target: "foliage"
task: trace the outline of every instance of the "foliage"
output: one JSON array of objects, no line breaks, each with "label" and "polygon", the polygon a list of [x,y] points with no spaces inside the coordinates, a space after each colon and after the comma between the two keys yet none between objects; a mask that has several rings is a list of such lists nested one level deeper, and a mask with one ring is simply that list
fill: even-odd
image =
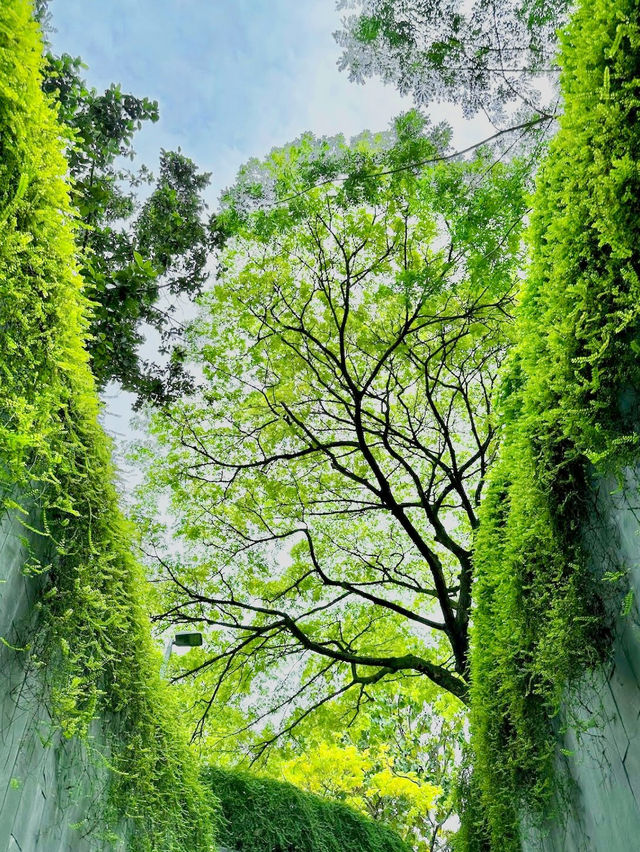
[{"label": "foliage", "polygon": [[409,852],[409,847],[391,830],[362,816],[347,806],[302,791],[290,784],[211,767],[204,771],[204,778],[219,799],[224,819],[219,834],[220,843],[239,852]]},{"label": "foliage", "polygon": [[[61,121],[71,130],[73,142],[66,151],[73,188],[73,199],[83,226],[77,231],[82,273],[89,299],[95,304],[87,340],[92,369],[100,388],[113,380],[137,395],[137,406],[146,401],[159,404],[192,388],[192,380],[184,370],[180,340],[182,328],[173,315],[176,295],[196,296],[207,279],[206,262],[209,239],[204,218],[206,207],[202,196],[211,175],[200,172],[194,162],[179,151],[160,153],[159,174],[156,182],[145,165],[134,172],[122,165],[126,159],[134,159],[133,138],[144,122],[158,120],[157,102],[124,93],[116,83],[101,93],[87,87],[81,75],[82,61],[65,54],[57,56],[48,51],[44,68],[43,89],[55,96]],[[145,360],[137,350],[151,329],[159,335],[159,353],[171,356],[164,365]],[[147,199],[141,203],[137,198],[146,185],[151,185]]]},{"label": "foliage", "polygon": [[[139,453],[151,466],[147,513],[157,545],[155,566],[165,586],[162,624],[194,624],[207,633],[206,647],[191,669],[207,683],[201,701],[203,722],[213,703],[238,705],[252,688],[246,723],[263,724],[272,710],[285,723],[265,734],[264,746],[294,727],[325,702],[351,691],[358,708],[382,679],[397,681],[419,674],[466,701],[466,660],[471,578],[470,537],[495,439],[490,414],[491,388],[507,344],[515,273],[518,267],[526,164],[496,162],[486,149],[468,161],[450,161],[438,151],[418,115],[413,112],[396,123],[397,145],[383,151],[388,162],[398,161],[403,168],[382,170],[374,138],[357,139],[353,145],[306,136],[241,177],[255,177],[254,205],[245,204],[247,179],[218,220],[237,233],[223,257],[219,284],[202,299],[205,310],[194,341],[193,356],[203,365],[203,393],[158,415],[152,428],[158,441]],[[157,499],[168,489],[175,519],[173,554],[167,557],[157,522]],[[308,172],[319,161],[343,175],[308,189]],[[421,170],[404,168],[406,155],[415,159],[437,161]],[[262,205],[265,187],[277,200]],[[345,171],[355,160],[358,173]]]},{"label": "foliage", "polygon": [[348,141],[341,135],[317,138],[310,132],[281,149],[274,149],[264,161],[253,158],[239,170],[235,184],[222,195],[217,224],[223,238],[234,235],[247,225],[252,228],[262,225],[271,231],[301,220],[306,210],[306,195],[314,188],[334,186],[341,204],[363,203],[374,198],[381,185],[380,178],[390,178],[396,186],[404,172],[415,175],[423,165],[454,157],[445,153],[451,140],[451,130],[444,122],[435,126],[416,109],[396,118],[388,131],[374,133],[366,131]]},{"label": "foliage", "polygon": [[118,511],[108,442],[97,421],[99,406],[83,343],[91,315],[74,262],[73,214],[64,177],[68,169],[61,150],[62,134],[51,100],[41,90],[42,43],[27,0],[7,0],[0,5],[0,283],[0,459],[0,489],[5,510],[19,513],[15,495],[26,505],[41,509],[40,535],[51,558],[28,568],[42,573],[44,584],[38,626],[27,650],[47,681],[47,706],[64,737],[82,735],[97,713],[112,722],[105,761],[113,769],[107,824],[125,817],[133,827],[132,850],[209,850],[211,845],[211,809],[208,792],[202,787],[167,687],[160,682],[145,609],[143,572],[131,555],[131,532]]},{"label": "foliage", "polygon": [[456,780],[456,785],[454,799],[456,811],[459,817],[459,826],[451,840],[450,849],[454,852],[491,852],[492,848],[490,838],[490,833],[487,829],[487,817],[483,807],[482,796],[478,788],[477,778],[474,774],[471,762],[471,753],[469,749],[465,753],[465,760]]},{"label": "foliage", "polygon": [[[459,701],[418,676],[403,680],[400,691],[394,681],[381,682],[358,711],[356,699],[348,694],[322,706],[296,727],[294,736],[279,738],[257,761],[252,758],[265,732],[247,726],[246,701],[227,701],[224,689],[220,690],[209,724],[202,731],[197,743],[202,762],[241,772],[249,770],[280,781],[284,779],[309,792],[318,793],[348,805],[395,830],[413,850],[448,850],[456,824],[456,781],[467,735],[466,709]],[[208,679],[202,677],[181,684],[185,717],[191,727],[197,724],[203,701],[210,699]],[[389,773],[413,779],[410,786],[404,783],[384,785]],[[178,678],[185,665],[173,657],[168,671]],[[196,648],[193,666],[206,659]]]},{"label": "foliage", "polygon": [[640,238],[637,108],[640,77],[637,0],[583,0],[562,40],[562,85],[565,107],[560,130],[540,171],[530,234],[532,259],[519,310],[518,337],[503,384],[504,437],[499,464],[494,471],[482,511],[476,550],[477,581],[472,679],[472,738],[475,754],[474,782],[488,821],[487,834],[496,850],[519,849],[517,814],[519,806],[543,808],[552,794],[555,751],[554,721],[567,684],[605,656],[612,631],[598,581],[588,568],[580,537],[592,474],[615,470],[637,455],[640,311],[638,269]]},{"label": "foliage", "polygon": [[562,24],[569,4],[568,0],[477,1],[471,4],[457,0],[339,0],[338,8],[359,9],[343,19],[343,28],[334,35],[343,50],[340,67],[349,69],[351,79],[361,82],[376,74],[385,82],[394,83],[402,94],[411,94],[419,105],[442,100],[461,104],[468,117],[482,110],[495,118],[502,118],[505,105],[513,103],[534,112],[544,111],[545,83],[554,77],[555,32]]},{"label": "foliage", "polygon": [[377,689],[375,701],[368,704],[365,712],[350,722],[349,709],[338,702],[316,714],[290,743],[282,743],[263,768],[274,777],[282,777],[303,789],[340,800],[392,828],[417,852],[430,852],[447,849],[453,827],[454,787],[465,739],[464,723],[466,716],[457,701],[447,694],[425,689],[421,677],[403,684],[401,692],[383,684]]},{"label": "foliage", "polygon": [[321,743],[308,755],[302,755],[289,761],[282,766],[283,776],[291,783],[315,793],[329,795],[334,799],[343,794],[348,803],[373,817],[388,803],[391,808],[404,808],[403,817],[408,825],[412,825],[417,819],[424,820],[424,814],[432,808],[436,797],[441,792],[439,788],[421,781],[414,771],[397,772],[394,767],[395,759],[390,753],[389,747],[382,745],[362,750],[353,745],[340,746],[336,744]]}]

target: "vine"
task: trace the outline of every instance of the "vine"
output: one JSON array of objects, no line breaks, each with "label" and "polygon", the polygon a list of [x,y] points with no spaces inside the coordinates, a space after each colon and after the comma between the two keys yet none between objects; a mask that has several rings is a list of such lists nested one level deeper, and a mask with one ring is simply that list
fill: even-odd
[{"label": "vine", "polygon": [[174,696],[159,677],[159,657],[153,646],[145,606],[145,578],[131,551],[132,535],[118,508],[109,443],[98,422],[99,404],[84,345],[90,309],[74,264],[73,215],[64,175],[68,172],[62,152],[63,132],[51,104],[41,90],[42,43],[28,0],[5,0],[0,6],[0,492],[6,511],[21,512],[15,493],[24,507],[39,506],[42,523],[30,534],[40,536],[50,557],[30,570],[41,572],[44,585],[36,631],[26,649],[47,680],[46,700],[63,737],[85,737],[91,722],[98,714],[108,720],[106,761],[112,770],[106,828],[124,820],[128,823],[131,850],[203,851],[212,849],[214,799],[201,782],[178,717]]},{"label": "vine", "polygon": [[466,790],[468,807],[456,848],[467,850],[495,849],[504,852],[520,849],[520,817],[524,812],[544,813],[554,794],[557,751],[555,723],[567,686],[608,657],[615,620],[604,602],[603,585],[589,566],[583,542],[589,493],[596,475],[617,472],[637,457],[640,330],[640,136],[637,119],[640,102],[639,5],[637,0],[583,0],[561,40],[561,84],[566,109],[538,178],[530,231],[531,263],[520,304],[515,343],[502,388],[503,444],[483,507],[475,557],[477,579],[472,662],[471,719],[474,771]]}]

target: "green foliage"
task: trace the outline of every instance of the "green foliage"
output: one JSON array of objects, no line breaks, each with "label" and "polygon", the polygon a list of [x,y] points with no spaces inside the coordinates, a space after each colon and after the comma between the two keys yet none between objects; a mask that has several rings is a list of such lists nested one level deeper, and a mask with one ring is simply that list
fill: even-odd
[{"label": "green foliage", "polygon": [[456,780],[455,795],[455,808],[460,820],[458,829],[451,839],[450,849],[454,852],[491,852],[492,848],[481,795],[473,769],[469,764],[470,750],[466,749],[462,767]]},{"label": "green foliage", "polygon": [[562,24],[570,4],[567,0],[506,0],[488,3],[484,0],[471,3],[460,0],[339,0],[338,8],[358,9],[343,19],[343,28],[334,35],[343,52],[339,67],[348,68],[351,79],[361,82],[374,75],[394,84],[402,94],[411,94],[420,106],[443,100],[460,104],[469,116],[481,111],[502,119],[506,104],[516,104],[531,113],[545,111],[542,93],[544,83],[555,76],[554,55],[556,45],[555,32]]},{"label": "green foliage", "polygon": [[214,767],[204,770],[204,778],[220,801],[223,819],[218,838],[220,844],[241,852],[409,852],[409,847],[393,832],[384,826],[364,817],[349,807],[300,790],[291,784],[224,770]]},{"label": "green foliage", "polygon": [[264,236],[295,225],[305,220],[314,188],[330,187],[338,205],[373,203],[387,192],[390,183],[400,192],[407,169],[409,182],[424,164],[440,161],[451,139],[451,130],[444,122],[433,127],[429,120],[417,110],[412,110],[395,118],[389,131],[374,133],[366,131],[347,141],[343,135],[318,138],[308,132],[285,147],[273,150],[263,161],[253,158],[240,169],[234,185],[223,194],[217,224],[222,234],[228,236],[237,234],[245,225]]},{"label": "green foliage", "polygon": [[637,455],[640,310],[639,262],[640,232],[640,138],[636,121],[640,64],[637,0],[583,0],[562,40],[562,86],[566,110],[540,174],[531,225],[532,260],[521,301],[515,346],[503,385],[504,441],[483,508],[475,555],[477,578],[472,684],[472,738],[475,755],[474,782],[489,824],[475,826],[500,852],[518,848],[518,808],[544,809],[552,794],[556,750],[553,724],[567,685],[606,656],[612,627],[597,577],[589,571],[582,544],[583,514],[593,473],[615,471]]},{"label": "green foliage", "polygon": [[[56,99],[59,117],[73,138],[66,152],[72,184],[73,201],[83,225],[77,232],[81,270],[88,298],[94,303],[87,343],[93,373],[100,388],[113,380],[137,395],[137,406],[146,401],[160,404],[191,389],[193,382],[184,369],[179,339],[183,328],[173,317],[176,295],[196,296],[207,279],[206,260],[209,238],[204,216],[206,207],[202,196],[211,175],[200,172],[194,162],[180,152],[160,151],[159,176],[155,180],[145,165],[133,172],[122,164],[134,158],[133,139],[145,121],[158,121],[158,103],[123,92],[120,86],[112,83],[102,94],[88,87],[82,77],[82,61],[66,54],[57,56],[47,52],[42,87]],[[170,356],[166,364],[159,364],[143,359],[137,349],[144,339],[143,327],[154,329],[160,339],[159,353]],[[142,205],[137,195],[144,184],[152,185],[150,195]]]},{"label": "green foliage", "polygon": [[45,699],[64,737],[83,735],[97,713],[110,721],[107,762],[113,769],[107,823],[126,817],[134,827],[132,850],[209,850],[212,842],[211,807],[176,716],[175,699],[159,679],[157,654],[153,649],[145,606],[145,577],[131,554],[132,536],[118,509],[108,442],[97,421],[99,406],[83,342],[91,318],[76,266],[72,210],[64,177],[68,169],[61,150],[61,130],[52,103],[41,90],[42,43],[27,0],[6,0],[0,7],[0,323],[0,489],[8,511],[17,511],[10,495],[18,490],[24,503],[41,508],[41,531],[50,559],[29,569],[42,571],[44,582],[38,627],[28,649],[48,684]]}]

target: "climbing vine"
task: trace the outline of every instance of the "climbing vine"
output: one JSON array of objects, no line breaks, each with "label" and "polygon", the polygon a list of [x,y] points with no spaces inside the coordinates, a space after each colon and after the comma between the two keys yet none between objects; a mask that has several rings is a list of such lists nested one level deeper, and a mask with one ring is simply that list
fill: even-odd
[{"label": "climbing vine", "polygon": [[589,489],[595,475],[620,471],[638,452],[638,401],[635,390],[640,387],[640,192],[638,110],[640,103],[640,33],[638,0],[583,0],[561,40],[563,112],[559,131],[540,170],[530,230],[531,262],[521,299],[514,347],[502,386],[503,445],[483,507],[475,559],[477,573],[471,714],[474,773],[466,788],[468,807],[456,848],[467,850],[494,849],[503,852],[519,849],[519,813],[545,810],[552,796],[557,745],[553,726],[568,684],[606,658],[611,642],[613,616],[603,602],[603,586],[588,564],[582,540]]},{"label": "climbing vine", "polygon": [[46,700],[63,737],[83,736],[97,714],[112,721],[105,759],[112,770],[106,825],[125,819],[131,828],[129,849],[138,850],[210,850],[213,842],[212,796],[201,784],[168,687],[161,682],[145,609],[145,576],[131,553],[132,535],[118,508],[108,441],[98,423],[99,405],[84,345],[90,308],[74,265],[73,212],[69,203],[61,130],[54,109],[40,88],[42,43],[27,0],[6,0],[0,6],[0,408],[0,494],[6,511],[22,514],[34,504],[40,509],[40,524],[30,532],[42,541],[40,562],[31,561],[30,571],[40,573],[44,587],[37,625],[25,651],[42,670],[47,687]]}]

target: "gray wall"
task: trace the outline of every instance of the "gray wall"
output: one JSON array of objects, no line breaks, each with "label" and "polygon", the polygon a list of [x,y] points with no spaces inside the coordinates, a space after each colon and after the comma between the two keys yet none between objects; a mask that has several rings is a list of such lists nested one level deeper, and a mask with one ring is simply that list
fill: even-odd
[{"label": "gray wall", "polygon": [[[87,746],[63,738],[53,727],[43,699],[43,677],[33,667],[27,651],[14,649],[2,643],[0,647],[0,852],[92,852],[123,849],[124,845],[113,838],[104,838],[98,819],[104,805],[108,774],[100,756],[103,740],[99,724],[93,727]],[[42,586],[42,577],[25,575],[24,569],[33,553],[46,559],[46,540],[25,528],[18,513],[4,513],[0,519],[0,637],[17,648],[23,648],[29,641],[35,629],[33,605]],[[37,518],[26,519],[30,526],[37,526]]]},{"label": "gray wall", "polygon": [[[633,602],[628,616],[618,615],[615,645],[610,665],[584,678],[568,695],[559,727],[560,752],[558,774],[561,779],[553,813],[542,828],[524,828],[522,849],[527,852],[633,852],[640,849],[640,616],[638,604],[640,600],[640,478],[629,472],[622,490],[612,477],[595,485],[590,527],[585,534],[594,572],[600,576],[607,571],[624,570],[628,572],[629,587],[633,592]],[[613,599],[612,604],[620,611],[620,599]]]}]

